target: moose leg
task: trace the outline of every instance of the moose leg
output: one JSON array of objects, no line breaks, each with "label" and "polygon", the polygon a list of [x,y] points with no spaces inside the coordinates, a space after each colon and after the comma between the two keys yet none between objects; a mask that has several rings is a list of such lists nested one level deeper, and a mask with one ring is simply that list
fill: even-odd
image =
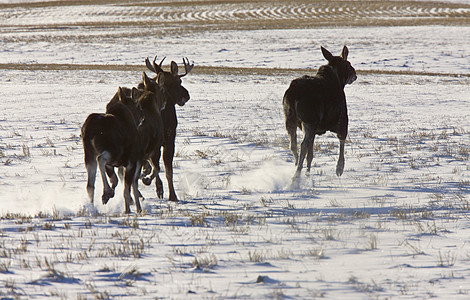
[{"label": "moose leg", "polygon": [[114,167],[112,166],[107,165],[106,168],[106,173],[110,179],[111,181],[111,187],[114,191],[118,183],[118,178],[114,170]]},{"label": "moose leg", "polygon": [[[114,170],[115,169],[111,167],[111,170],[108,171],[108,165],[107,167],[107,173],[110,178],[112,183],[112,187],[113,191],[114,191],[118,183],[118,178],[115,173]],[[125,168],[121,166],[118,169],[119,178],[124,182],[124,176]],[[140,193],[140,191],[139,190],[139,194],[143,199],[143,197]],[[131,202],[131,206],[133,203],[134,202]]]},{"label": "moose leg", "polygon": [[163,154],[163,159],[165,167],[165,174],[168,182],[169,192],[169,201],[173,201],[177,203],[178,199],[176,195],[173,183],[173,166],[174,146],[174,142],[170,142],[164,147]]},{"label": "moose leg", "polygon": [[299,160],[295,177],[299,177],[303,166],[303,162],[306,156],[308,151],[309,145],[313,145],[315,134],[312,126],[306,123],[302,123],[302,127],[304,135],[304,138],[301,144],[301,147]]},{"label": "moose leg", "polygon": [[130,214],[131,213],[130,206],[132,202],[131,195],[130,196],[130,191],[131,185],[127,182],[129,181],[125,180],[124,190],[125,208],[125,212],[126,214]]},{"label": "moose leg", "polygon": [[313,136],[309,141],[308,139],[307,150],[307,172],[310,173],[312,161],[313,159],[313,148],[315,135],[313,135]]},{"label": "moose leg", "polygon": [[142,182],[146,185],[150,185],[152,181],[156,176],[156,175],[159,171],[157,172],[154,164],[152,159],[145,161],[143,168],[141,178],[142,176]]},{"label": "moose leg", "polygon": [[94,196],[95,184],[97,169],[97,163],[96,159],[94,159],[87,162],[86,161],[87,176],[88,174],[87,185],[87,193],[90,200],[90,204],[94,202]]},{"label": "moose leg", "polygon": [[[144,178],[149,175],[152,171],[152,168],[149,161],[147,160],[143,163],[142,168],[142,175],[140,175]],[[144,184],[149,185],[150,183],[150,182],[148,183],[144,182]]]},{"label": "moose leg", "polygon": [[106,166],[108,163],[110,159],[110,153],[106,151],[105,150],[98,158],[98,163],[103,183],[103,188],[102,203],[106,205],[110,198],[114,197],[114,191],[109,185],[107,178],[106,170]]},{"label": "moose leg", "polygon": [[132,185],[132,189],[134,193],[134,198],[135,200],[137,213],[141,213],[142,211],[142,210],[139,197],[141,195],[139,190],[138,189],[138,182],[136,179]]},{"label": "moose leg", "polygon": [[343,172],[344,168],[345,161],[344,156],[344,151],[345,141],[346,140],[342,139],[340,141],[340,150],[338,162],[337,161],[336,174],[337,176],[341,176]]},{"label": "moose leg", "polygon": [[164,194],[163,188],[163,184],[161,180],[159,175],[160,169],[160,163],[161,151],[159,147],[152,156],[151,160],[153,167],[153,171],[152,175],[155,179],[156,190],[157,196],[159,199],[163,199],[163,192]]},{"label": "moose leg", "polygon": [[[125,168],[124,181],[124,191],[123,193],[125,201],[125,213],[127,214],[131,213],[130,206],[133,202],[133,200],[130,193],[131,191],[131,187],[136,187],[135,181],[137,181],[136,172],[136,165],[134,164],[127,164],[129,165]],[[137,189],[138,188],[134,188],[134,196],[139,193]],[[137,208],[141,207],[137,196],[136,200],[136,203],[138,203]]]},{"label": "moose leg", "polygon": [[297,126],[293,126],[293,127],[286,124],[286,128],[289,136],[290,145],[290,149],[294,157],[296,167],[298,164],[298,159],[299,159],[298,155],[297,136]]},{"label": "moose leg", "polygon": [[133,195],[135,200],[136,205],[137,213],[141,213],[143,211],[142,210],[139,197],[143,197],[138,189],[138,180],[140,177],[141,168],[140,163],[138,163],[135,170],[134,177],[132,184]]},{"label": "moose leg", "polygon": [[[142,182],[146,185],[150,185],[154,177],[154,172],[152,166],[153,166],[153,162],[152,164],[147,160],[143,163],[142,170]],[[148,176],[149,175],[151,176]]]}]

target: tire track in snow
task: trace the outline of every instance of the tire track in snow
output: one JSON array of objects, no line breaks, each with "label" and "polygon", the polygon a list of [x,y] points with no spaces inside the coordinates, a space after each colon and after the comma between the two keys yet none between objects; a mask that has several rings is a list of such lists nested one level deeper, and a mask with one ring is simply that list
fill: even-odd
[{"label": "tire track in snow", "polygon": [[416,25],[421,23],[454,24],[470,24],[470,5],[432,2],[389,1],[391,2],[376,1],[296,1],[237,2],[231,3],[219,1],[210,1],[162,3],[151,4],[139,3],[126,5],[122,4],[96,5],[63,5],[61,1],[56,4],[52,1],[49,6],[34,7],[28,8],[26,4],[16,7],[12,5],[6,6],[0,6],[0,26],[48,26],[81,25],[91,26],[140,25],[183,26],[189,23],[202,26],[220,24],[222,28],[232,27],[242,29],[256,23],[267,26],[287,27],[300,22],[311,24],[328,26],[335,25],[341,26],[354,25]]}]

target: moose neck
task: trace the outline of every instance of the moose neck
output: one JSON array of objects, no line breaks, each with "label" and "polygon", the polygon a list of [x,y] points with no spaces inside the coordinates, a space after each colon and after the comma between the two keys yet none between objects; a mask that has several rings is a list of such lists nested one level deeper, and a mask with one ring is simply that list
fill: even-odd
[{"label": "moose neck", "polygon": [[173,110],[175,105],[176,105],[175,97],[168,92],[164,87],[160,87],[160,91],[162,96],[166,103],[166,106],[169,106],[173,108]]},{"label": "moose neck", "polygon": [[346,84],[346,78],[344,78],[344,74],[340,74],[342,73],[334,66],[327,64],[329,65],[324,65],[320,67],[316,75],[320,77],[334,79],[343,90]]},{"label": "moose neck", "polygon": [[167,100],[165,107],[161,112],[161,115],[163,119],[167,121],[166,122],[164,121],[165,125],[167,125],[171,127],[175,127],[176,128],[177,121],[175,103],[169,102]]}]

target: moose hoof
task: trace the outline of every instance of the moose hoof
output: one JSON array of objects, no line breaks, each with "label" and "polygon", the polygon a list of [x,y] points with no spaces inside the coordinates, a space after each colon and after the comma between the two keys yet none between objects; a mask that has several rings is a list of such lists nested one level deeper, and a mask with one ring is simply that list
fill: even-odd
[{"label": "moose hoof", "polygon": [[296,190],[300,188],[300,174],[296,174],[292,177],[291,186],[290,184],[290,189]]},{"label": "moose hoof", "polygon": [[301,170],[297,169],[293,177],[292,176],[292,180],[298,180],[301,176]]},{"label": "moose hoof", "polygon": [[102,195],[102,202],[104,205],[107,204],[110,198],[114,197],[114,191],[112,190],[110,190],[106,192]]},{"label": "moose hoof", "polygon": [[178,202],[178,199],[176,195],[173,195],[169,197],[169,201],[174,202]]},{"label": "moose hoof", "polygon": [[163,187],[164,186],[159,186],[158,188],[157,186],[156,192],[157,196],[159,199],[163,199],[164,194]]},{"label": "moose hoof", "polygon": [[306,177],[309,177],[311,173],[311,166],[307,166],[307,168],[305,172]]},{"label": "moose hoof", "polygon": [[143,179],[142,177],[142,181],[146,186],[147,184],[147,186],[151,184],[152,179],[149,177],[144,177]]},{"label": "moose hoof", "polygon": [[336,169],[336,174],[339,178],[343,173],[344,167],[344,165],[340,166],[338,165]]}]

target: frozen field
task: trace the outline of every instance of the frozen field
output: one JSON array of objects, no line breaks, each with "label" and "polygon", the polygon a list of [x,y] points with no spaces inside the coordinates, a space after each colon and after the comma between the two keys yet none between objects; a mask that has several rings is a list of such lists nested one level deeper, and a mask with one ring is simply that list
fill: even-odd
[{"label": "frozen field", "polygon": [[[0,297],[26,299],[51,297],[69,299],[116,298],[273,299],[400,299],[417,298],[468,299],[470,269],[470,1],[275,1],[234,1],[157,1],[153,4],[123,1],[58,1],[46,2],[13,0],[0,5]],[[142,186],[144,214],[125,215],[122,194],[119,190],[108,205],[88,204],[80,127],[89,113],[104,112],[106,104],[120,86],[135,87],[145,70],[144,57],[156,55],[180,62],[186,56],[197,65],[183,81],[192,99],[177,111],[179,119],[175,162],[175,187],[181,203],[175,204],[157,199],[153,187]],[[346,88],[350,123],[344,175],[336,178],[335,171],[339,142],[331,132],[316,138],[314,165],[310,177],[303,175],[299,189],[290,185],[295,169],[288,147],[281,104],[283,95],[292,78],[311,73],[323,63],[320,44],[337,55],[345,43],[350,49],[349,59],[358,72],[358,81]],[[100,198],[102,183],[97,179],[96,199]]]}]

